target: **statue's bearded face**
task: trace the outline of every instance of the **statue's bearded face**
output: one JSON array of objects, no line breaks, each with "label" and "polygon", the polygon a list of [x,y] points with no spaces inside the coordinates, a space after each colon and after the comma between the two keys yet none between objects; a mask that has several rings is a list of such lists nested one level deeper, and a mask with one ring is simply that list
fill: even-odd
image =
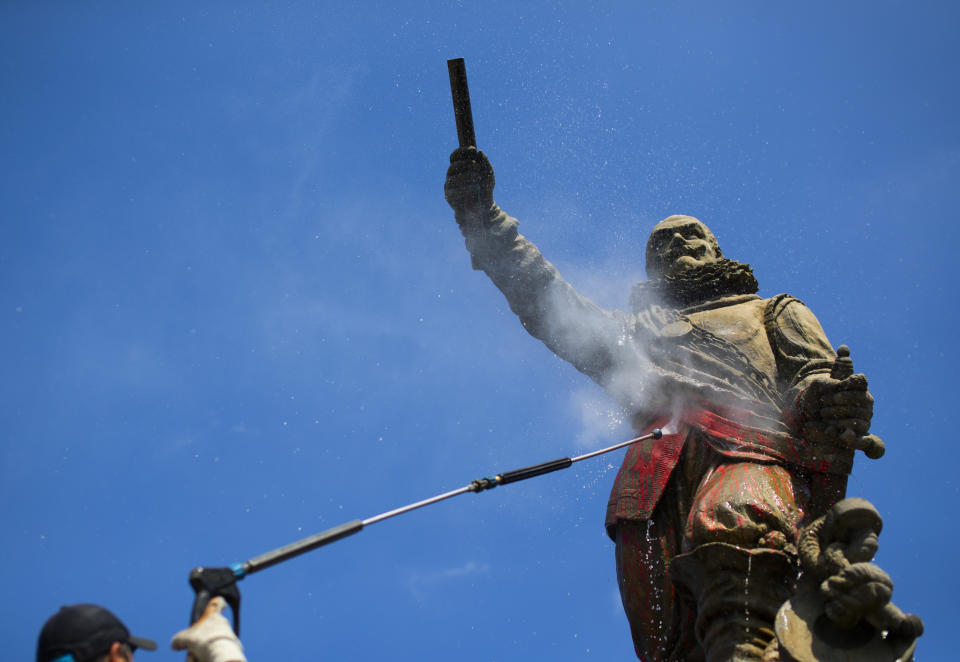
[{"label": "statue's bearded face", "polygon": [[673,276],[692,268],[718,261],[722,256],[715,237],[707,227],[697,219],[687,216],[671,216],[658,224],[652,231],[646,247],[646,270],[648,278],[655,278],[668,275]]}]

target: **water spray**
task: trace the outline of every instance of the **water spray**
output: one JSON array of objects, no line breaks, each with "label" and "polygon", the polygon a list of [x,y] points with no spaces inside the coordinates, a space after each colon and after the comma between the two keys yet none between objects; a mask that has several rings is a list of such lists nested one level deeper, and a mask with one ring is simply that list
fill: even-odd
[{"label": "water spray", "polygon": [[236,583],[247,576],[357,533],[368,526],[467,493],[478,493],[504,485],[524,480],[570,467],[575,463],[617,450],[643,441],[661,439],[663,432],[659,429],[655,429],[650,433],[604,448],[573,457],[565,457],[477,479],[462,487],[361,520],[353,520],[252,558],[242,563],[236,563],[226,567],[197,567],[190,572],[189,581],[196,594],[191,613],[190,623],[198,621],[209,601],[220,595],[229,604],[233,613],[234,630],[239,634],[240,593]]}]

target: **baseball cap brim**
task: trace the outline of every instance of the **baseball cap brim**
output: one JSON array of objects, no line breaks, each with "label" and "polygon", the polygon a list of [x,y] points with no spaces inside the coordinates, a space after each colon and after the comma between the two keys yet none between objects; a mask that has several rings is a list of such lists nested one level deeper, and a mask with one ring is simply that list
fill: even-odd
[{"label": "baseball cap brim", "polygon": [[129,644],[133,645],[138,649],[153,651],[157,650],[157,644],[152,640],[135,636],[129,636],[127,639]]}]

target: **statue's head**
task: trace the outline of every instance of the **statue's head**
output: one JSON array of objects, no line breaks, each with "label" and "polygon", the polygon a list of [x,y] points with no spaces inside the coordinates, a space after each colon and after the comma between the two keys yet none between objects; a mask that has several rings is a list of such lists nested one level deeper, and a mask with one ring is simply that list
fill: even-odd
[{"label": "statue's head", "polygon": [[673,215],[658,223],[651,232],[646,248],[646,273],[649,280],[668,275],[673,276],[692,268],[716,262],[723,257],[716,239],[710,230],[696,218],[683,215]]}]

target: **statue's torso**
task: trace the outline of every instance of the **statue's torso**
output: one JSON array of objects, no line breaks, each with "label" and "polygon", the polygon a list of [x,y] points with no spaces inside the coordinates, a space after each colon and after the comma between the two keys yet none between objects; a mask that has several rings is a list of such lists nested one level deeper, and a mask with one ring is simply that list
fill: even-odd
[{"label": "statue's torso", "polygon": [[776,360],[764,324],[764,316],[767,300],[756,298],[747,301],[700,310],[686,314],[690,322],[733,345],[748,358],[753,367],[766,375],[775,383],[777,376]]}]

